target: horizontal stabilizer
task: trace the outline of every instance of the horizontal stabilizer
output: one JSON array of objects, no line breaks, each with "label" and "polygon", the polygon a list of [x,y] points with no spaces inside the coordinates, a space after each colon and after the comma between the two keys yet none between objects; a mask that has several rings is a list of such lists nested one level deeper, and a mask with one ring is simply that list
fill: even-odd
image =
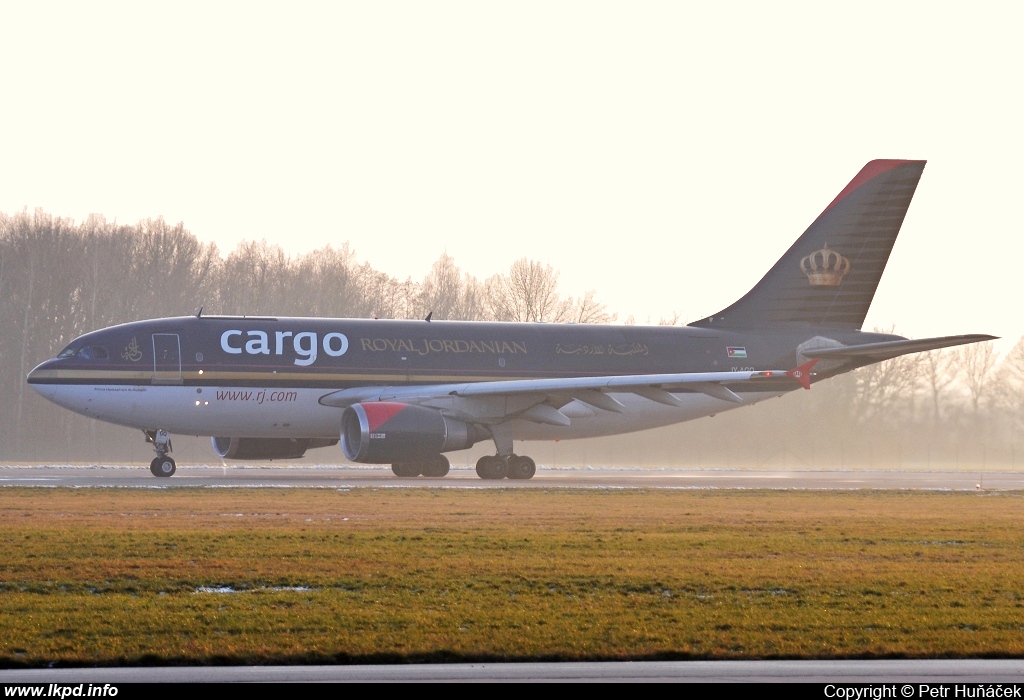
[{"label": "horizontal stabilizer", "polygon": [[875,362],[890,359],[907,354],[927,351],[984,341],[995,340],[995,336],[979,334],[922,339],[889,341],[852,346],[834,347],[807,350],[800,353],[807,357],[834,360],[854,359]]}]

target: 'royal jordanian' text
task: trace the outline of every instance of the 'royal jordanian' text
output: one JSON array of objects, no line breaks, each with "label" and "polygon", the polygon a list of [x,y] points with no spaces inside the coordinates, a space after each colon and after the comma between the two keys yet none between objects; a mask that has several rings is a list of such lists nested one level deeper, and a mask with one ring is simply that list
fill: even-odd
[{"label": "'royal jordanian' text", "polygon": [[487,340],[398,339],[394,338],[360,338],[361,350],[375,352],[393,351],[421,355],[447,353],[522,354],[527,354],[526,344],[517,341]]}]

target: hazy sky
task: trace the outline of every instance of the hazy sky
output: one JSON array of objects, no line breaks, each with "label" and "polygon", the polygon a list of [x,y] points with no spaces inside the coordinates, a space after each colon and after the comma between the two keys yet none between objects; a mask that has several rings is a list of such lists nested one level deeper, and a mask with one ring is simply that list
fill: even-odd
[{"label": "hazy sky", "polygon": [[295,254],[348,241],[362,259],[395,276],[421,279],[445,250],[466,270],[483,279],[526,255],[561,270],[561,290],[574,295],[591,289],[621,317],[653,322],[676,311],[689,321],[719,310],[747,291],[866,162],[877,157],[929,160],[867,322],[917,337],[984,331],[1015,340],[1024,334],[1020,268],[1024,255],[1020,214],[1023,43],[1020,3],[772,3],[601,2],[43,3],[1,0],[0,212],[37,208],[79,220],[95,211],[123,223],[161,216],[228,252],[242,239],[266,239]]}]

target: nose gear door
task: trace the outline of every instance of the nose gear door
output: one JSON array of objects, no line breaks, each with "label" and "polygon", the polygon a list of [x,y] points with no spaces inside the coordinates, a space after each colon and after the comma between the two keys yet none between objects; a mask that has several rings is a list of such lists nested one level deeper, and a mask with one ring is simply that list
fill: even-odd
[{"label": "nose gear door", "polygon": [[153,384],[176,385],[182,385],[180,350],[180,342],[178,334],[153,334],[154,362]]}]

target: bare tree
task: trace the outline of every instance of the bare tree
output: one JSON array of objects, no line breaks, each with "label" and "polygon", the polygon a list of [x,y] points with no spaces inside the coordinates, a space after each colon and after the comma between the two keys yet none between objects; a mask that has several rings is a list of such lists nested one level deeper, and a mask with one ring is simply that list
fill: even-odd
[{"label": "bare tree", "polygon": [[433,265],[430,272],[420,286],[420,315],[433,312],[433,318],[456,320],[482,320],[485,316],[481,286],[475,277],[462,273],[452,257],[445,253]]},{"label": "bare tree", "polygon": [[463,301],[459,319],[476,321],[483,320],[491,320],[487,309],[485,285],[471,275],[466,274],[464,278]]},{"label": "bare tree", "polygon": [[562,300],[557,293],[558,273],[548,266],[524,257],[513,263],[507,275],[499,274],[488,279],[486,283],[487,303],[493,319],[500,321],[529,322],[564,322],[571,319],[572,300]]},{"label": "bare tree", "polygon": [[853,374],[854,382],[854,394],[851,398],[854,416],[862,423],[887,420],[888,416],[901,415],[913,415],[913,406],[914,398],[921,381],[922,358],[918,355],[905,355],[857,369]]},{"label": "bare tree", "polygon": [[1004,358],[1000,365],[1000,370],[1001,378],[1007,383],[1014,384],[1020,387],[1024,384],[1024,337],[1022,337]]},{"label": "bare tree", "polygon": [[996,380],[993,392],[993,397],[1001,407],[1005,409],[1015,423],[1024,422],[1024,338],[1021,338],[999,364],[996,373]]},{"label": "bare tree", "polygon": [[416,305],[419,287],[408,278],[403,282],[372,268],[369,263],[364,263],[359,269],[363,289],[371,316],[375,318],[414,318],[419,314]]},{"label": "bare tree", "polygon": [[448,319],[459,318],[462,294],[461,273],[453,258],[445,253],[434,263],[429,273],[422,283],[420,293],[422,310],[432,314],[438,319]]},{"label": "bare tree", "polygon": [[247,315],[301,313],[301,309],[288,308],[286,301],[291,262],[280,247],[263,241],[242,242],[224,261],[220,290],[220,305],[223,313]]},{"label": "bare tree", "polygon": [[940,397],[945,390],[956,378],[956,369],[954,365],[954,354],[948,351],[937,350],[925,353],[921,357],[921,367],[923,378],[923,383],[931,398],[933,427],[937,427],[942,419]]},{"label": "bare tree", "polygon": [[609,314],[606,305],[595,300],[595,290],[590,290],[572,306],[572,315],[570,321],[573,323],[591,323],[596,324],[613,322],[618,316],[615,314]]},{"label": "bare tree", "polygon": [[296,271],[292,277],[297,296],[301,300],[288,312],[306,316],[337,317],[364,317],[370,314],[355,260],[355,255],[346,242],[338,249],[328,246],[311,252],[297,259],[293,265]]},{"label": "bare tree", "polygon": [[966,344],[955,351],[954,364],[970,394],[973,416],[977,418],[983,401],[987,400],[991,382],[997,364],[998,354],[990,342]]}]

